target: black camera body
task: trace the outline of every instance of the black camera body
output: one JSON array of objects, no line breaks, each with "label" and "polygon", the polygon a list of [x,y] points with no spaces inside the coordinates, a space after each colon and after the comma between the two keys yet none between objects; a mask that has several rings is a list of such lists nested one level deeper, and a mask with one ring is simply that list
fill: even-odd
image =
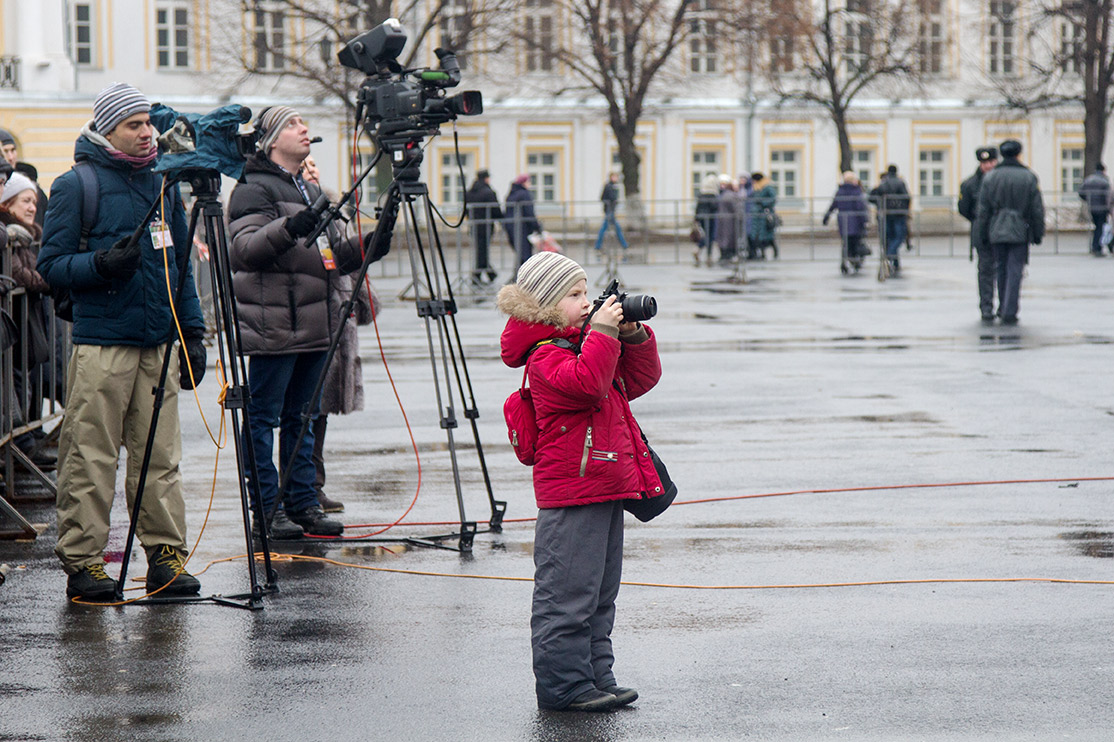
[{"label": "black camera body", "polygon": [[597,310],[610,296],[615,296],[622,309],[624,322],[639,322],[649,320],[657,314],[657,303],[654,297],[646,295],[630,295],[618,292],[618,280],[613,280],[604,290],[602,294],[594,301],[594,305]]},{"label": "black camera body", "polygon": [[453,96],[446,95],[445,89],[457,86],[461,79],[460,65],[452,51],[438,48],[435,52],[439,60],[439,69],[402,69],[396,60],[406,43],[406,36],[398,20],[393,18],[350,41],[336,56],[342,65],[362,72],[368,77],[361,85],[357,100],[357,118],[370,134],[395,137],[420,136],[436,132],[437,127],[462,115],[470,116],[482,113],[482,94],[478,91],[465,91]]}]

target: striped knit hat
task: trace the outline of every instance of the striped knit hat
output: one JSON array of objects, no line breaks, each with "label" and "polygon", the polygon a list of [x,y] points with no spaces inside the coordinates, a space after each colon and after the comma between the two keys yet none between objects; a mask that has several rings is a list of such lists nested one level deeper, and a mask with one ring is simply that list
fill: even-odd
[{"label": "striped knit hat", "polygon": [[107,135],[122,121],[135,114],[148,112],[151,107],[150,101],[137,89],[125,83],[112,83],[101,91],[95,100],[93,109],[94,123],[97,132],[103,136]]},{"label": "striped knit hat", "polygon": [[542,309],[555,306],[579,280],[586,280],[586,274],[582,267],[571,259],[561,254],[553,252],[539,252],[522,264],[517,275],[517,285],[536,300]]},{"label": "striped knit hat", "polygon": [[301,116],[298,112],[288,106],[272,106],[264,109],[257,118],[255,126],[260,135],[256,148],[267,155],[281,132],[293,118]]}]

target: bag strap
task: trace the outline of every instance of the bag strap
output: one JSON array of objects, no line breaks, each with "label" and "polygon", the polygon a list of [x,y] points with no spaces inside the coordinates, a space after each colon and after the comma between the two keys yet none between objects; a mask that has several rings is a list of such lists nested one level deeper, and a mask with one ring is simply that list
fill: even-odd
[{"label": "bag strap", "polygon": [[82,190],[81,215],[81,229],[78,248],[79,251],[87,251],[89,238],[97,217],[99,184],[95,169],[91,164],[83,160],[74,164],[73,169],[80,181]]},{"label": "bag strap", "polygon": [[577,345],[564,338],[555,338],[544,340],[537,343],[527,352],[527,360],[524,365],[523,378],[520,391],[526,390],[527,375],[530,359],[535,351],[542,346],[551,344],[567,350],[578,350]]}]

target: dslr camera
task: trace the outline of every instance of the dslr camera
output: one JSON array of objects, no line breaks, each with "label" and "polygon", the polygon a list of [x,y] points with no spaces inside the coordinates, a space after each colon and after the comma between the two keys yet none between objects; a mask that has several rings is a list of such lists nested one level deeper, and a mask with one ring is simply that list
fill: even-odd
[{"label": "dslr camera", "polygon": [[615,296],[622,309],[624,322],[645,321],[655,316],[657,312],[657,303],[654,297],[646,295],[630,295],[618,292],[618,280],[613,280],[593,303],[595,309],[592,311],[598,310],[610,296]]}]

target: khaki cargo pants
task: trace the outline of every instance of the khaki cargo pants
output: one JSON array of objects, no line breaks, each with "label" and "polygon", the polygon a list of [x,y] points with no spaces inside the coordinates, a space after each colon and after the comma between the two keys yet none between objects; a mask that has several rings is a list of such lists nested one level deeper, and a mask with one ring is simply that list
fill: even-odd
[{"label": "khaki cargo pants", "polygon": [[[115,493],[117,467],[121,443],[128,449],[125,489],[129,515],[132,509],[155,400],[152,391],[158,383],[165,346],[151,347],[75,345],[68,370],[65,414],[60,431],[57,500],[58,540],[55,551],[68,575],[104,561],[103,554],[108,541],[110,513]],[[180,475],[181,442],[178,409],[179,375],[177,353],[172,354],[137,525],[138,540],[148,551],[163,544],[185,550],[185,514]]]}]

